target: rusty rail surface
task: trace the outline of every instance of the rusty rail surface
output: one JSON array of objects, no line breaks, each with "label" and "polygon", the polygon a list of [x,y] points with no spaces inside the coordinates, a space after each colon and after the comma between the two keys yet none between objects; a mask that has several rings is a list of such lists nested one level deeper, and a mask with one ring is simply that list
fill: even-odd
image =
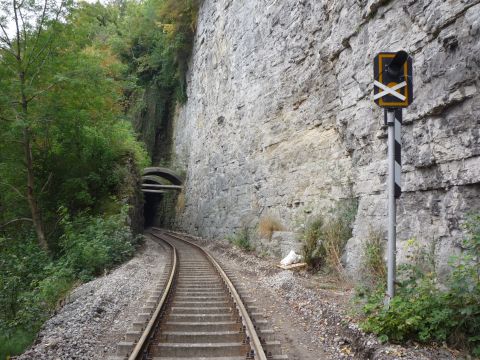
[{"label": "rusty rail surface", "polygon": [[166,303],[166,300],[171,291],[177,269],[178,260],[177,257],[177,252],[175,247],[167,241],[163,239],[162,240],[172,248],[172,257],[173,261],[171,270],[169,278],[164,290],[161,298],[151,318],[143,332],[140,338],[136,344],[132,352],[128,358],[128,360],[137,360],[142,358],[145,350],[148,344],[148,341],[159,319],[159,316],[162,310]]}]

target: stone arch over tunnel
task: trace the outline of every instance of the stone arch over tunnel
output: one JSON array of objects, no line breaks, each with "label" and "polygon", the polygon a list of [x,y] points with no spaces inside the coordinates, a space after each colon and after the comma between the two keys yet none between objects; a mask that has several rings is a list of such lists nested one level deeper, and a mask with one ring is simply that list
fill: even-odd
[{"label": "stone arch over tunnel", "polygon": [[166,227],[170,227],[173,223],[175,212],[175,206],[178,194],[182,191],[184,181],[181,176],[168,168],[158,167],[148,167],[143,170],[142,175],[142,191],[144,195],[144,209],[145,227],[155,226]]}]

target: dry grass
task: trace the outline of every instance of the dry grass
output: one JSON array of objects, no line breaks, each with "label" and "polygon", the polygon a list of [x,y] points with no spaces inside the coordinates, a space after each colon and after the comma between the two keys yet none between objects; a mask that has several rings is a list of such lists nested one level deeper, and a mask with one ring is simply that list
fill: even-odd
[{"label": "dry grass", "polygon": [[276,219],[270,216],[265,216],[260,219],[258,226],[258,233],[260,237],[265,238],[271,240],[273,232],[276,231],[284,231],[285,227]]},{"label": "dry grass", "polygon": [[326,266],[336,274],[340,276],[344,276],[344,269],[341,262],[341,258],[347,242],[351,235],[351,230],[348,223],[337,217],[330,220],[329,222],[325,223],[322,229],[323,240],[322,244],[325,252],[325,260]]},{"label": "dry grass", "polygon": [[385,243],[382,233],[378,230],[370,229],[368,238],[367,238],[362,247],[362,266],[365,272],[363,279],[366,285],[371,287],[375,286],[378,281],[383,281],[386,279],[387,271],[384,259]]},{"label": "dry grass", "polygon": [[305,261],[313,271],[322,270],[327,273],[340,279],[346,280],[345,271],[341,259],[347,242],[352,234],[352,224],[355,218],[356,210],[356,203],[339,204],[332,212],[333,214],[327,218],[318,215],[315,220],[310,223],[305,230],[303,236],[304,245],[303,250],[303,254]]}]

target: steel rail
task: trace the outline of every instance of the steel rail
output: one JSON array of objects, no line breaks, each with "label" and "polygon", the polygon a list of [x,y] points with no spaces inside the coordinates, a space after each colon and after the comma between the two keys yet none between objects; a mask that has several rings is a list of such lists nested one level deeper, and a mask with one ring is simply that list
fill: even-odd
[{"label": "steel rail", "polygon": [[[254,325],[235,287],[220,265],[218,263],[207,251],[198,245],[169,232],[165,232],[166,235],[178,240],[185,242],[199,249],[203,253],[204,253],[209,260],[215,267],[224,281],[228,288],[238,309],[246,327],[246,331],[252,343],[251,345],[256,359],[259,360],[268,360]],[[159,231],[163,231],[162,229],[156,228],[154,226],[153,230]]]},{"label": "steel rail", "polygon": [[[172,244],[165,240],[160,239],[169,245],[172,249],[173,264],[171,270],[170,274],[169,279],[166,285],[161,298],[157,305],[156,309],[142,334],[140,338],[136,344],[132,352],[128,358],[128,360],[136,360],[140,359],[143,355],[142,353],[145,348],[147,341],[150,336],[159,316],[167,298],[171,290],[177,268],[178,261],[177,260],[177,250]],[[159,238],[153,234],[152,235]]]}]

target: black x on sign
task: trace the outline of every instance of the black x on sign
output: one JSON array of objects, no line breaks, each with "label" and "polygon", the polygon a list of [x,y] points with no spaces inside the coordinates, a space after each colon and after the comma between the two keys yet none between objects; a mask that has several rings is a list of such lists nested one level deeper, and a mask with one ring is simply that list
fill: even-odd
[{"label": "black x on sign", "polygon": [[374,60],[374,102],[381,107],[388,108],[401,108],[408,107],[413,100],[412,58],[404,51],[400,51],[396,53],[390,52],[383,52],[378,54]]}]

